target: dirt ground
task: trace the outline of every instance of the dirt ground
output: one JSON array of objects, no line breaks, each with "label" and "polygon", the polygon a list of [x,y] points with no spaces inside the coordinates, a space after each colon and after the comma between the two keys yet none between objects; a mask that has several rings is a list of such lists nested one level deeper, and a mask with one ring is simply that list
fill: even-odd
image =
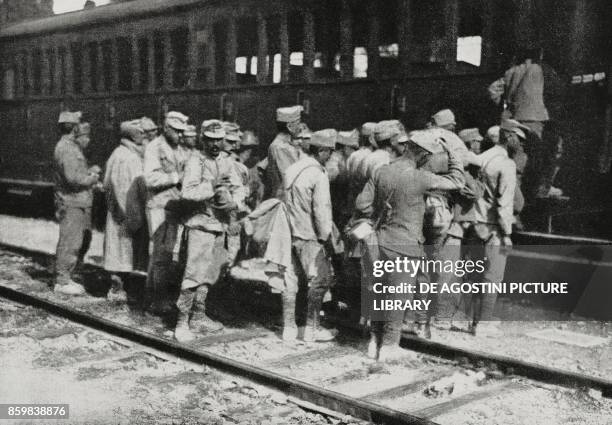
[{"label": "dirt ground", "polygon": [[[44,312],[0,300],[0,399],[2,403],[54,403],[69,404],[70,418],[68,424],[305,424],[359,423],[329,418],[307,412],[289,403],[284,395],[256,384],[132,344],[73,324],[50,316]],[[46,423],[32,420],[28,423]]]}]

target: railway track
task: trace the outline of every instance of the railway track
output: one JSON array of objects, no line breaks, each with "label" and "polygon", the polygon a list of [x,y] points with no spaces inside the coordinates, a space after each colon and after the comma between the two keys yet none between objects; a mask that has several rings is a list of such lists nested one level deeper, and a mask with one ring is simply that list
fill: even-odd
[{"label": "railway track", "polygon": [[[78,302],[55,297],[38,278],[26,283],[0,277],[0,297],[47,311],[76,323],[123,338],[138,344],[248,379],[280,391],[297,405],[338,418],[347,415],[370,422],[384,424],[428,424],[479,403],[493,403],[512,394],[527,394],[545,383],[599,390],[605,395],[612,394],[612,381],[528,363],[517,360],[406,337],[401,344],[425,353],[421,355],[407,349],[405,356],[384,364],[372,363],[364,359],[365,343],[360,338],[347,336],[335,343],[296,345],[282,343],[269,323],[231,326],[219,334],[206,335],[189,344],[181,344],[173,340],[170,333],[161,324],[138,321],[124,306],[109,306],[105,299],[86,298]],[[28,255],[42,255],[4,246],[0,256],[13,256],[18,260]],[[564,389],[555,389],[551,391],[569,391]]]}]

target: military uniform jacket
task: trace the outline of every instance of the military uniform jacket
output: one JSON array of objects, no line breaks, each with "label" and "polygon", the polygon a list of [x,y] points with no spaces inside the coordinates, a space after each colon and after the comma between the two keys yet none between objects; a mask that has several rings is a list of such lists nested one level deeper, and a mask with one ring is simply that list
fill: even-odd
[{"label": "military uniform jacket", "polygon": [[504,78],[506,98],[511,110],[514,119],[521,121],[549,121],[549,114],[544,103],[544,77],[542,69],[540,65],[533,63],[529,65],[523,64],[514,66],[506,72]]},{"label": "military uniform jacket", "polygon": [[320,240],[327,241],[331,234],[333,225],[329,179],[325,170],[315,159],[309,156],[304,156],[299,161],[290,166],[287,170],[284,181],[285,199],[293,238],[315,241]]},{"label": "military uniform jacket", "polygon": [[98,179],[90,173],[87,162],[81,148],[74,140],[72,136],[64,135],[57,144],[54,152],[55,168],[55,195],[56,201],[59,205],[82,208],[91,208],[93,196],[92,193],[92,187]]},{"label": "military uniform jacket", "polygon": [[226,220],[220,220],[218,214],[212,207],[215,190],[214,183],[224,175],[229,176],[230,184],[230,190],[234,203],[240,208],[244,208],[245,194],[245,188],[241,177],[237,172],[234,159],[228,156],[226,152],[222,152],[215,158],[211,157],[204,153],[196,152],[188,159],[185,169],[181,194],[182,199],[189,201],[193,204],[193,212],[186,222],[184,226],[211,232],[224,232]]},{"label": "military uniform jacket", "polygon": [[180,192],[177,186],[181,180],[183,174],[184,164],[186,159],[183,152],[177,147],[171,147],[162,134],[148,144],[145,150],[144,161],[144,179],[148,190],[147,203],[147,208],[163,208],[167,205],[168,201],[179,199]]},{"label": "military uniform jacket", "polygon": [[[422,246],[424,241],[423,234],[423,224],[425,209],[425,202],[424,195],[428,190],[437,188],[440,184],[449,180],[459,189],[464,183],[463,168],[459,160],[455,155],[451,155],[448,175],[439,176],[427,171],[416,169],[413,161],[405,157],[400,158],[381,168],[366,184],[362,192],[356,200],[356,209],[365,216],[375,218],[384,217],[378,231],[378,237],[379,245],[396,252],[409,256],[419,256],[423,255]],[[386,203],[391,207],[385,215]]]},{"label": "military uniform jacket", "polygon": [[268,165],[266,171],[267,182],[266,193],[266,198],[274,197],[278,197],[282,194],[283,188],[283,181],[285,173],[288,167],[300,159],[300,153],[299,149],[291,144],[291,136],[283,133],[279,133],[268,148]]},{"label": "military uniform jacket", "polygon": [[484,183],[485,189],[482,197],[478,199],[474,207],[475,211],[475,221],[479,223],[484,223],[492,225],[498,225],[502,232],[506,235],[512,234],[512,225],[514,222],[514,198],[517,179],[516,166],[513,160],[509,158],[507,151],[503,147],[496,145],[478,156],[481,168],[480,175],[480,180]]}]

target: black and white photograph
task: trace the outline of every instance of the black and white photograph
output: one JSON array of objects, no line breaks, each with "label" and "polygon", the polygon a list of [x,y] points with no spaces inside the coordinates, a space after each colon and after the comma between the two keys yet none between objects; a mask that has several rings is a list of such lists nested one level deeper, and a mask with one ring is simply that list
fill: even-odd
[{"label": "black and white photograph", "polygon": [[185,425],[612,425],[612,2],[608,0],[0,0],[0,424]]}]

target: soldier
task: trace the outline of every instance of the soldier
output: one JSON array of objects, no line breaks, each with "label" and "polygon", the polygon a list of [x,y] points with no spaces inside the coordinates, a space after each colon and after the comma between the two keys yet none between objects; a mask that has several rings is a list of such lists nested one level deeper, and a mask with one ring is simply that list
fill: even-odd
[{"label": "soldier", "polygon": [[97,166],[88,167],[84,152],[90,141],[90,126],[86,123],[80,123],[81,113],[61,112],[58,123],[61,134],[61,138],[56,146],[54,154],[55,166],[55,194],[56,216],[59,222],[59,238],[56,251],[55,274],[55,292],[60,294],[77,296],[85,293],[84,286],[72,280],[72,275],[82,262],[91,241],[91,210],[93,198],[93,189],[99,182],[101,169]]},{"label": "soldier", "polygon": [[197,128],[193,125],[187,125],[186,129],[183,133],[180,145],[186,152],[186,155],[189,156],[191,152],[197,150]]},{"label": "soldier", "polygon": [[300,105],[291,107],[279,108],[276,110],[278,134],[269,147],[268,152],[268,165],[266,171],[266,199],[282,196],[283,189],[282,184],[286,169],[300,158],[300,150],[293,139],[300,131],[299,126],[303,109]]},{"label": "soldier", "polygon": [[429,124],[430,127],[435,127],[444,129],[454,133],[456,128],[456,121],[454,113],[449,109],[444,109],[439,111],[431,117],[431,120]]},{"label": "soldier", "polygon": [[[391,143],[392,135],[396,133],[395,130],[389,130],[394,127],[403,131],[403,126],[398,120],[390,120],[388,121],[382,121],[375,126],[374,131],[374,138],[375,142],[378,147],[375,151],[366,158],[364,162],[365,172],[367,180],[371,179],[379,168],[390,163],[393,158],[397,157],[398,152]],[[395,146],[399,148],[401,146],[397,145]]]},{"label": "soldier", "polygon": [[179,143],[182,133],[187,127],[188,117],[178,112],[169,112],[165,118],[163,133],[148,144],[145,150],[144,163],[144,179],[148,190],[147,211],[147,219],[152,246],[147,278],[147,291],[144,309],[149,309],[154,313],[165,314],[172,310],[169,302],[168,285],[171,280],[170,265],[172,261],[174,248],[176,243],[179,223],[178,212],[174,210],[180,195],[179,186],[183,177],[184,157],[179,150]]},{"label": "soldier", "polygon": [[186,222],[187,260],[179,298],[176,304],[179,314],[174,336],[180,342],[194,340],[192,329],[215,331],[222,329],[222,325],[209,317],[206,313],[205,303],[210,287],[216,284],[223,270],[228,264],[227,237],[238,235],[239,225],[231,220],[244,200],[244,187],[234,165],[234,160],[222,151],[225,135],[221,123],[215,120],[203,122],[201,134],[204,150],[191,156],[186,166],[181,195],[183,199],[194,203],[195,211]]},{"label": "soldier", "polygon": [[145,138],[147,142],[149,142],[155,139],[158,135],[158,127],[150,118],[146,117],[142,117],[141,120],[141,125],[145,134]]},{"label": "soldier", "polygon": [[350,155],[347,161],[347,166],[349,174],[356,187],[359,187],[359,193],[367,180],[364,164],[366,159],[373,151],[373,149],[377,148],[374,138],[374,130],[376,123],[369,122],[363,124],[360,131],[359,144],[359,149]]},{"label": "soldier", "polygon": [[480,133],[478,128],[468,128],[470,129],[465,129],[459,132],[459,136],[463,141],[468,149],[470,151],[477,155],[481,153],[482,150],[481,145],[484,139]]},{"label": "soldier", "polygon": [[358,147],[359,134],[357,130],[352,131],[339,132],[336,143],[336,149],[332,154],[330,159],[326,164],[326,168],[331,185],[331,191],[334,222],[341,230],[348,222],[352,213],[352,204],[354,200],[351,196],[350,187],[351,182],[347,165],[347,161],[351,154],[355,152]]},{"label": "soldier", "polygon": [[120,144],[111,155],[107,163],[104,181],[104,187],[107,197],[108,210],[105,229],[104,246],[104,269],[113,274],[113,286],[108,294],[109,300],[118,301],[127,301],[127,295],[124,289],[124,285],[135,271],[146,272],[147,264],[148,235],[144,226],[139,226],[135,233],[131,231],[127,208],[129,193],[133,191],[143,173],[144,148],[145,134],[141,126],[142,120],[125,121],[120,125],[121,139]]},{"label": "soldier", "polygon": [[[302,326],[306,315],[303,339],[307,341],[328,341],[333,339],[337,333],[319,327],[319,317],[324,296],[331,286],[332,270],[325,246],[330,239],[333,226],[329,180],[324,167],[335,147],[338,132],[330,129],[313,133],[308,146],[308,152],[296,162],[287,168],[284,180],[285,199],[292,234],[293,260],[295,273],[302,278],[299,285],[298,298],[307,297],[306,310],[298,311],[298,326]],[[291,329],[286,325],[292,321],[290,317],[285,317],[285,328],[283,339],[288,340]],[[298,330],[294,329],[295,335],[298,336]]]},{"label": "soldier", "polygon": [[[475,202],[475,222],[466,232],[466,238],[473,258],[486,260],[481,282],[503,282],[507,256],[506,250],[512,246],[511,236],[512,232],[513,216],[513,205],[517,181],[516,166],[513,160],[508,156],[508,145],[512,142],[514,135],[521,132],[520,123],[513,120],[503,120],[501,127],[499,143],[478,156],[478,164],[481,168],[480,180],[484,185],[484,192],[482,197]],[[481,294],[473,297],[473,310],[474,314],[470,329],[473,334],[494,335],[500,331],[492,320],[497,294]]]},{"label": "soldier", "polygon": [[259,146],[259,140],[252,131],[245,131],[238,148],[238,158],[239,162],[247,167],[248,171],[248,189],[247,206],[253,211],[262,200],[264,193],[264,187],[263,182],[260,177],[260,173],[256,165],[259,159],[255,152]]},{"label": "soldier", "polygon": [[[377,232],[380,260],[395,260],[400,257],[410,257],[420,260],[424,255],[422,247],[423,239],[423,223],[425,208],[424,194],[431,189],[450,190],[461,188],[463,181],[463,166],[454,153],[449,151],[448,168],[450,173],[442,177],[423,170],[417,170],[415,166],[432,148],[427,146],[431,138],[422,138],[418,134],[413,134],[403,156],[390,164],[381,168],[368,182],[356,202],[356,209],[365,216],[381,218],[381,223]],[[400,353],[399,346],[402,320],[404,315],[402,311],[388,311],[386,314],[379,312],[373,317],[371,337],[368,352],[368,357],[381,359],[395,356]],[[393,286],[403,283],[415,282],[415,278],[403,273],[390,273],[384,280],[384,285]],[[385,140],[399,135],[398,129],[387,124],[378,128],[379,139]],[[397,293],[395,296],[404,301],[410,296]],[[448,147],[444,142],[440,142],[446,151]]]}]

